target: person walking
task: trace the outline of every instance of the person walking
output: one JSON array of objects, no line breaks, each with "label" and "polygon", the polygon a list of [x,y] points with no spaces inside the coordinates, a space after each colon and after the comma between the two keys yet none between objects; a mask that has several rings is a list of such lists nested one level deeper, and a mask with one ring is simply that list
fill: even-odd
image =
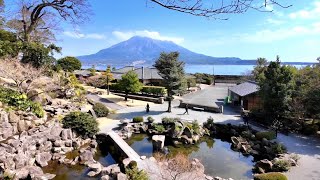
[{"label": "person walking", "polygon": [[146,109],[146,113],[149,113],[150,109],[150,107],[148,103],[147,102]]},{"label": "person walking", "polygon": [[184,114],[186,114],[187,113],[188,115],[188,104],[185,105],[185,110]]}]

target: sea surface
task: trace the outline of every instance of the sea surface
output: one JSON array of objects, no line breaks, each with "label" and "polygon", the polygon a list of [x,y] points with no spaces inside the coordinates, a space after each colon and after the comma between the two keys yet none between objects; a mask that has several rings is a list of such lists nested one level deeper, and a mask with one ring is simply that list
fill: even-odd
[{"label": "sea surface", "polygon": [[[194,65],[186,64],[185,67],[185,72],[194,74],[195,73],[205,73],[217,75],[243,75],[248,74],[253,70],[254,66],[255,65]],[[107,66],[108,65],[97,65],[96,64],[95,69],[100,70],[105,70]],[[91,68],[93,66],[83,65],[82,68],[85,69]],[[298,68],[300,68],[304,66],[302,65],[292,65],[294,66]],[[117,69],[125,66],[115,66],[116,70]],[[136,68],[142,67],[140,66],[136,66]],[[151,65],[149,66],[144,66],[147,67],[151,67]]]}]

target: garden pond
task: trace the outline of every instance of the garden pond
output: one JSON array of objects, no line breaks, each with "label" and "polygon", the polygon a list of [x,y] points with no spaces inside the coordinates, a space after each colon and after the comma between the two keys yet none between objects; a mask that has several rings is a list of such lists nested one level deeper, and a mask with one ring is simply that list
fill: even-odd
[{"label": "garden pond", "polygon": [[[168,147],[170,155],[174,155],[179,152],[186,154],[191,158],[189,159],[195,158],[199,159],[204,166],[206,174],[214,177],[217,176],[225,178],[231,178],[239,180],[252,179],[252,168],[254,164],[252,156],[245,156],[238,152],[231,150],[231,143],[209,137],[202,137],[198,144],[190,145],[185,145],[173,146],[166,142],[164,146]],[[68,166],[52,161],[48,166],[43,169],[45,173],[52,173],[58,175],[54,178],[57,180],[82,179],[97,179],[86,176],[88,169],[83,165]],[[151,157],[154,153],[151,138],[145,134],[135,134],[130,139],[126,140],[129,145],[141,156]],[[116,163],[119,157],[114,157],[106,150],[101,151],[99,148],[95,156],[95,160],[99,161],[102,165],[107,166]],[[72,157],[77,155],[76,153],[67,155],[72,158]]]}]

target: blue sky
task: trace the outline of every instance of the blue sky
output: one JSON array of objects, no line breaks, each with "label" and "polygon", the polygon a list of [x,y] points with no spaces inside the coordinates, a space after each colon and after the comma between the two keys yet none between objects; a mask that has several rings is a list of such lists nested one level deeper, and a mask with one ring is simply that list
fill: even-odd
[{"label": "blue sky", "polygon": [[[100,50],[122,41],[126,40],[135,35],[151,37],[156,39],[173,41],[178,44],[186,48],[195,52],[216,57],[239,57],[243,59],[255,59],[258,57],[265,57],[269,60],[274,60],[276,55],[280,55],[281,61],[298,61],[313,62],[320,54],[320,0],[310,0],[306,1],[298,0],[277,0],[286,4],[292,4],[293,6],[286,9],[275,6],[271,6],[265,7],[269,10],[273,10],[273,12],[259,12],[252,10],[244,14],[224,16],[230,20],[216,20],[193,16],[165,9],[144,0],[90,0],[93,14],[89,21],[75,28],[66,24],[63,25],[62,30],[57,36],[57,44],[63,48],[63,52],[62,56],[70,55],[75,56],[95,53]],[[264,0],[256,0],[256,2],[262,3]]]}]

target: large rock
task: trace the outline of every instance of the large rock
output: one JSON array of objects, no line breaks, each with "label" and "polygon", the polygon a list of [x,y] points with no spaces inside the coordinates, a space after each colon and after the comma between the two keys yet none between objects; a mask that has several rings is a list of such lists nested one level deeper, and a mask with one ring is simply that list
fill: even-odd
[{"label": "large rock", "polygon": [[96,163],[90,163],[87,165],[90,171],[88,174],[88,176],[91,176],[92,177],[97,175],[101,173],[102,167],[102,165],[98,162],[94,162]]},{"label": "large rock", "polygon": [[116,175],[121,172],[120,168],[118,164],[112,164],[114,165],[110,165],[107,167],[102,168],[102,170],[103,174],[112,175]]},{"label": "large rock", "polygon": [[50,134],[53,136],[60,136],[61,132],[63,129],[57,124],[51,128]]},{"label": "large rock", "polygon": [[86,164],[90,162],[93,162],[94,161],[93,154],[91,151],[87,150],[83,151],[80,155],[80,163],[82,164]]},{"label": "large rock", "polygon": [[189,127],[185,127],[183,131],[182,135],[186,135],[188,138],[192,138],[192,133]]},{"label": "large rock", "polygon": [[153,149],[156,151],[162,150],[164,147],[165,135],[153,135],[152,138]]},{"label": "large rock", "polygon": [[24,167],[28,163],[29,157],[28,157],[24,154],[21,152],[17,154],[16,154],[14,158],[15,163],[16,167],[16,169],[19,169]]},{"label": "large rock", "polygon": [[10,111],[9,114],[9,122],[12,123],[17,123],[20,119],[21,118],[17,115],[16,114],[14,111]]},{"label": "large rock", "polygon": [[36,163],[42,167],[46,166],[48,165],[48,161],[50,161],[52,157],[52,155],[48,152],[42,152],[44,153],[37,154],[36,157]]},{"label": "large rock", "polygon": [[18,131],[21,132],[22,132],[27,130],[27,126],[24,120],[20,120],[19,122],[18,120]]},{"label": "large rock", "polygon": [[258,161],[255,165],[255,169],[259,171],[261,172],[259,173],[265,173],[270,171],[270,169],[271,171],[273,166],[272,162],[266,159],[265,159]]},{"label": "large rock", "polygon": [[128,180],[127,176],[125,175],[127,174],[120,173],[118,174],[117,175],[117,180]]},{"label": "large rock", "polygon": [[72,139],[72,130],[70,129],[63,129],[61,133],[61,136],[62,140],[68,140]]},{"label": "large rock", "polygon": [[16,169],[15,179],[27,179],[27,178],[29,174],[29,170],[25,167],[17,170]]},{"label": "large rock", "polygon": [[27,94],[28,98],[35,102],[37,102],[43,105],[51,105],[52,103],[52,98],[47,94],[42,92],[44,91],[38,89],[34,89],[30,91]]}]

